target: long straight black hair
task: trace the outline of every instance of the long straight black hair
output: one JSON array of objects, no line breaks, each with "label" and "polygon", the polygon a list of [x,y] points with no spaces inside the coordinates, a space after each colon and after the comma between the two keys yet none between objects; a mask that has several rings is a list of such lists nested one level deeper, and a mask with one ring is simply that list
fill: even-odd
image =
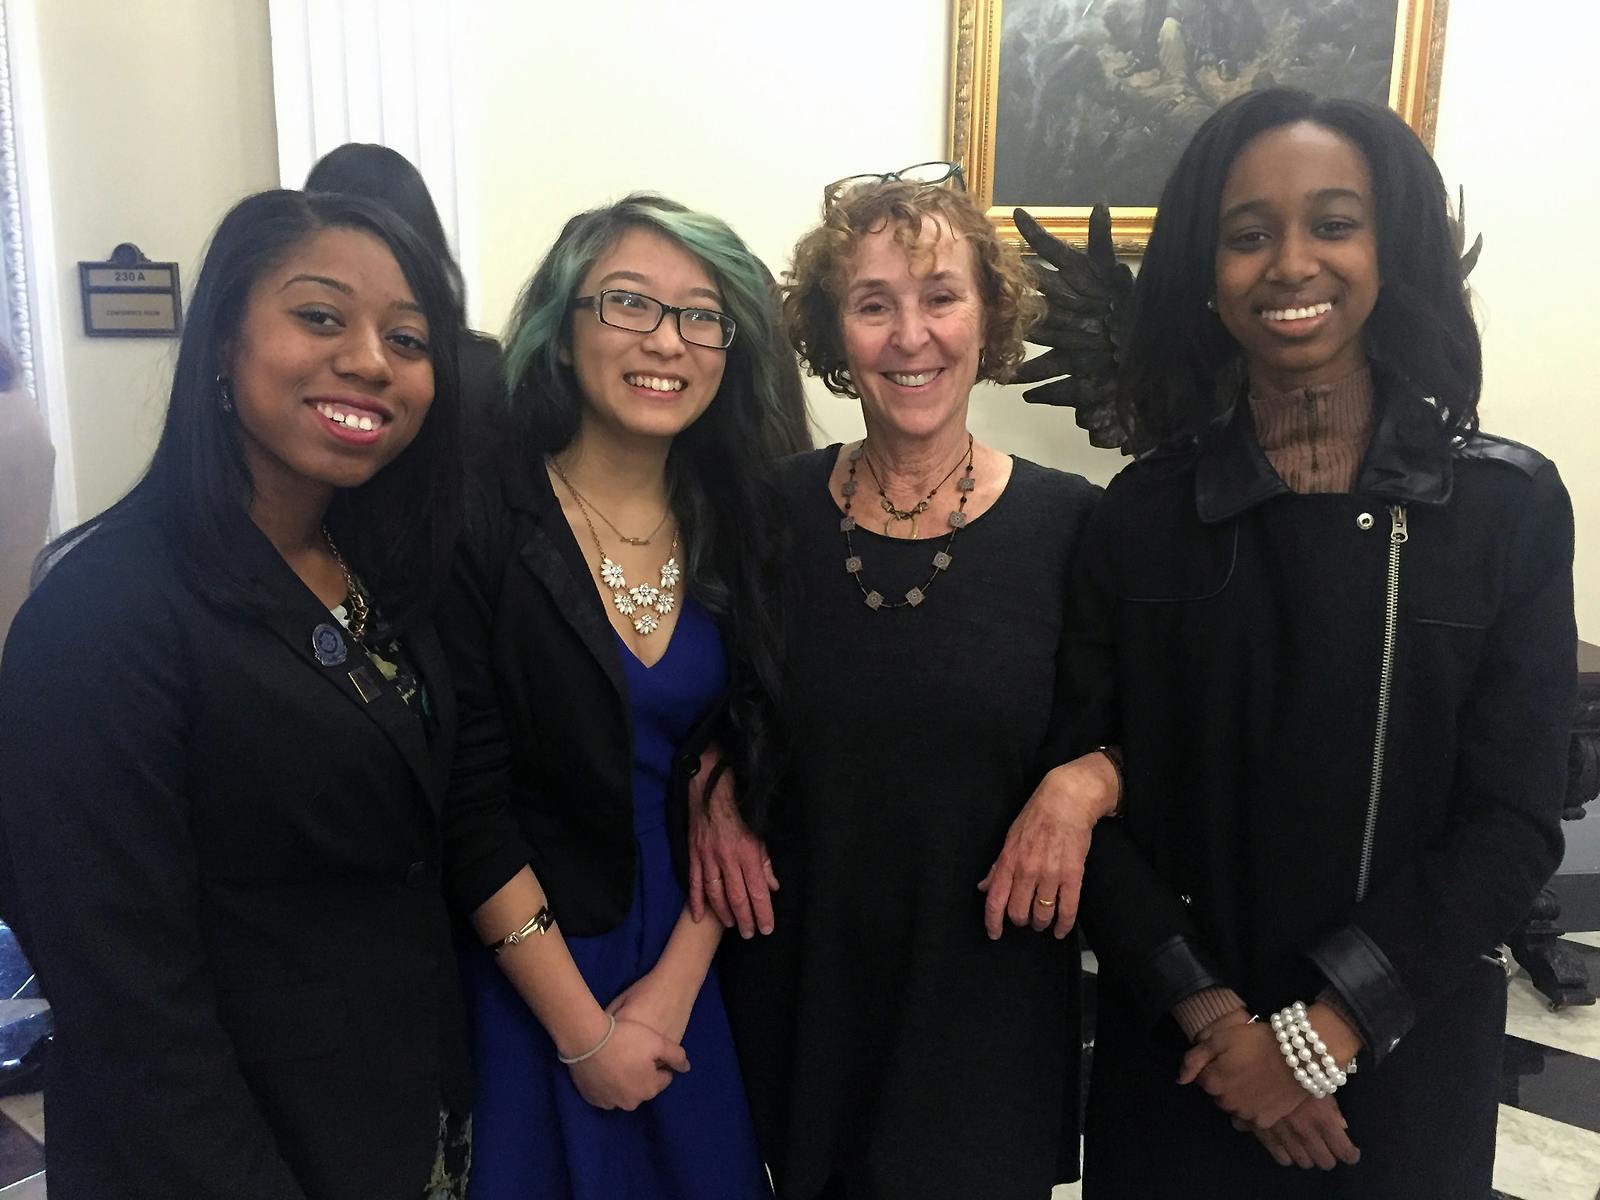
[{"label": "long straight black hair", "polygon": [[1252,139],[1269,130],[1305,120],[1332,130],[1351,141],[1364,156],[1373,181],[1381,290],[1364,330],[1368,357],[1405,393],[1435,402],[1439,420],[1430,432],[1445,440],[1475,429],[1482,376],[1481,349],[1449,221],[1447,195],[1440,173],[1421,141],[1392,110],[1355,100],[1321,99],[1300,90],[1277,88],[1248,93],[1223,106],[1199,128],[1164,187],[1149,243],[1136,281],[1133,322],[1119,380],[1119,401],[1125,416],[1154,444],[1204,435],[1239,397],[1226,383],[1242,356],[1238,345],[1205,303],[1214,294],[1220,201],[1234,159]]},{"label": "long straight black hair", "polygon": [[688,586],[707,610],[720,618],[729,644],[732,682],[724,760],[735,773],[740,807],[748,823],[759,828],[783,765],[783,745],[776,715],[781,676],[784,575],[776,497],[770,488],[771,462],[789,447],[780,381],[788,352],[776,330],[776,314],[765,268],[724,221],[655,195],[637,194],[570,219],[521,294],[505,339],[512,417],[528,450],[520,468],[538,470],[541,457],[564,449],[579,431],[584,399],[575,374],[561,352],[571,344],[574,297],[589,268],[632,228],[650,229],[705,263],[737,328],[717,394],[704,414],[674,439],[667,463],[668,492],[683,533]]},{"label": "long straight black hair", "polygon": [[238,518],[254,497],[237,415],[223,406],[219,382],[228,372],[224,351],[240,330],[251,289],[307,239],[326,229],[347,228],[377,236],[393,254],[428,322],[435,399],[414,441],[366,484],[336,492],[325,519],[342,550],[372,591],[390,630],[401,631],[430,604],[449,569],[460,512],[460,408],[456,361],[460,310],[436,257],[404,222],[380,206],[358,197],[273,190],[249,196],[228,212],[212,236],[185,319],[164,426],[150,464],[136,485],[109,509],[56,539],[40,556],[36,577],[85,537],[124,520],[155,519],[168,528],[184,574],[198,593],[227,610],[255,611],[262,600],[237,558]]}]

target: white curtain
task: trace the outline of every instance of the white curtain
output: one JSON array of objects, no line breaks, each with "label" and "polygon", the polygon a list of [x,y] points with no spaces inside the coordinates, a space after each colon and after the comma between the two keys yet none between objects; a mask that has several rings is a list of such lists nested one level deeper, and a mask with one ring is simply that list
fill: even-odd
[{"label": "white curtain", "polygon": [[50,525],[52,535],[77,524],[79,519],[67,403],[62,332],[58,318],[61,281],[57,274],[53,219],[49,201],[49,174],[43,123],[43,89],[38,64],[35,0],[0,0],[0,262],[4,275],[0,298],[0,337],[11,350],[27,393],[44,418],[54,447],[53,492]]},{"label": "white curtain", "polygon": [[428,185],[465,279],[470,307],[477,293],[476,213],[470,201],[471,69],[462,57],[471,43],[466,24],[477,5],[446,0],[270,0],[269,7],[281,185],[300,188],[311,166],[328,151],[349,141],[380,143],[398,151],[418,167]]},{"label": "white curtain", "polygon": [[9,41],[4,5],[0,3],[0,262],[4,271],[4,326],[0,334],[16,362],[29,394],[37,397],[37,389],[29,299],[27,257],[25,252],[20,180],[9,55]]}]

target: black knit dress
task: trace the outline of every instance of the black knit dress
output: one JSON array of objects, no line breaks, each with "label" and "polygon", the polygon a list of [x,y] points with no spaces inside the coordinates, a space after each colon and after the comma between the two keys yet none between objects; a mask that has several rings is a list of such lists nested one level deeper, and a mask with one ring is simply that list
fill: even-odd
[{"label": "black knit dress", "polygon": [[[789,459],[783,468],[798,579],[785,699],[794,762],[768,836],[780,884],[774,935],[727,947],[726,988],[763,1149],[785,1200],[830,1196],[1046,1200],[1054,1183],[1077,1178],[1078,982],[1076,942],[1009,926],[999,943],[986,938],[978,885],[1044,770],[1069,558],[1099,491],[1083,479],[1018,459],[1002,496],[955,537],[950,564],[916,608],[873,612],[844,566],[847,550],[827,481],[839,447]],[[882,537],[870,484],[855,505],[863,582],[892,601],[925,582],[948,537],[944,514],[954,490],[942,490],[923,521],[934,538],[906,542]]]}]

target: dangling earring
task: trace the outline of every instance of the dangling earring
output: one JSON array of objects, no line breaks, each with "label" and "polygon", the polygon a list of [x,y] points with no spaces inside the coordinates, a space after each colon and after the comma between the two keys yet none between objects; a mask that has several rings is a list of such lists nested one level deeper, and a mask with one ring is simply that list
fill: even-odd
[{"label": "dangling earring", "polygon": [[1207,311],[1214,313],[1217,311],[1216,295],[1214,293],[1205,300],[1204,306]]},{"label": "dangling earring", "polygon": [[229,380],[220,373],[216,377],[216,384],[219,408],[225,413],[232,413],[234,409],[234,403]]}]

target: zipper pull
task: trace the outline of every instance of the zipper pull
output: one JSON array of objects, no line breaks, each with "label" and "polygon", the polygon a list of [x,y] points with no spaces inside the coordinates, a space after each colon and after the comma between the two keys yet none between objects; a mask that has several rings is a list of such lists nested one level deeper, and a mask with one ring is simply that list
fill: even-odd
[{"label": "zipper pull", "polygon": [[1389,508],[1392,523],[1390,539],[1392,544],[1399,545],[1408,542],[1407,517],[1405,505],[1394,505]]}]

